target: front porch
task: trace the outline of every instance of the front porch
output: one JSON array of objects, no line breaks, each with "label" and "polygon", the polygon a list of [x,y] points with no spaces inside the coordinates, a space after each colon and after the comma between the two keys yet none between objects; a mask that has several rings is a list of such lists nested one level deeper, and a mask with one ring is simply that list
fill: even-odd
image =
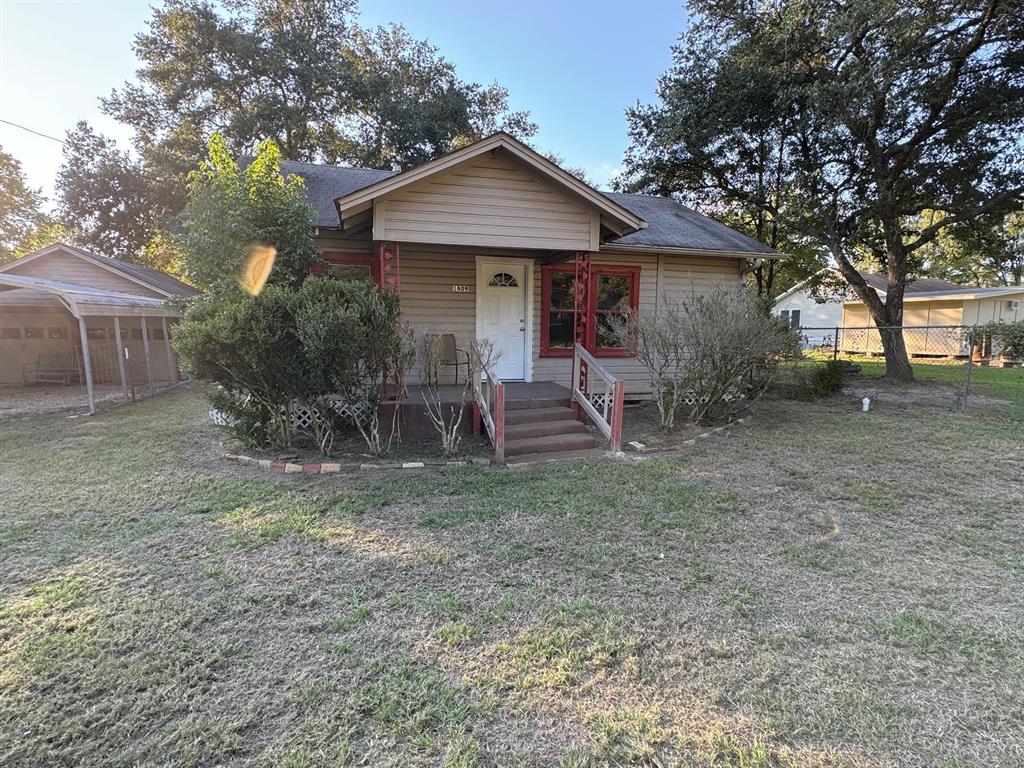
[{"label": "front porch", "polygon": [[[466,405],[460,429],[466,433],[485,434],[493,445],[496,464],[512,464],[601,455],[610,448],[617,450],[614,424],[621,433],[621,400],[617,412],[613,383],[610,397],[604,393],[596,400],[599,407],[595,407],[591,398],[574,397],[573,390],[555,382],[500,382],[488,374],[476,389],[473,402]],[[429,393],[426,387],[413,385],[398,403],[404,433],[417,436],[429,436],[435,430],[426,411]],[[444,412],[462,403],[463,388],[453,385],[440,385],[436,390]],[[587,429],[591,422],[597,429]]]}]

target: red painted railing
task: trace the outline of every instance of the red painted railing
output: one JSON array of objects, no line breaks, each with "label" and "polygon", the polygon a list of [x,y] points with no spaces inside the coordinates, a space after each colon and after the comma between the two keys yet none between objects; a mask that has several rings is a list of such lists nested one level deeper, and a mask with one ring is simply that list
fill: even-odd
[{"label": "red painted railing", "polygon": [[[609,440],[609,450],[618,453],[621,449],[622,425],[624,406],[624,381],[614,376],[603,366],[581,344],[576,344],[573,361],[572,382],[572,398],[574,410],[586,413],[598,428]],[[601,409],[596,408],[591,398],[593,381],[591,374],[603,383],[604,389]]]},{"label": "red painted railing", "polygon": [[477,410],[494,447],[494,459],[496,464],[505,465],[505,385],[493,375],[490,370],[485,369],[482,377],[474,376],[474,397]]}]

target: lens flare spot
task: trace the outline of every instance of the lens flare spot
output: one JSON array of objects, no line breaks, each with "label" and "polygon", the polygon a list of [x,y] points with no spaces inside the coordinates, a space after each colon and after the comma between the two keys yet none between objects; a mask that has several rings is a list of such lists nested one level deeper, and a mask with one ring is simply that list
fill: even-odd
[{"label": "lens flare spot", "polygon": [[238,276],[238,282],[241,288],[252,296],[258,295],[264,287],[272,269],[276,255],[276,250],[273,246],[265,245],[252,245],[249,250],[246,260],[242,267]]}]

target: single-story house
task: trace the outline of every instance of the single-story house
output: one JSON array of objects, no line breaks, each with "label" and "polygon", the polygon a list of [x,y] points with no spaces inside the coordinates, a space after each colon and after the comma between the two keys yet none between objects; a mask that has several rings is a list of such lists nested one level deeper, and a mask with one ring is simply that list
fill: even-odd
[{"label": "single-story house", "polygon": [[[1024,286],[973,288],[934,278],[913,278],[907,285],[904,296],[904,340],[911,356],[961,356],[967,354],[966,340],[960,329],[995,322],[1012,322],[1024,320]],[[791,288],[776,299],[772,310],[795,328],[803,328],[808,345],[833,344],[837,328],[840,351],[851,353],[882,354],[881,341],[865,304],[847,287],[843,288],[838,270],[824,270]],[[865,280],[885,300],[887,286],[886,276],[878,273],[861,273]],[[824,279],[839,287],[817,292],[814,287]]]},{"label": "single-story house", "polygon": [[[845,286],[845,280],[837,269],[827,268],[796,284],[776,298],[773,304],[773,312],[788,321],[793,328],[830,329],[846,325],[844,318],[844,308],[847,303],[855,303],[856,295],[851,288]],[[908,283],[905,295],[909,296],[917,293],[937,290],[960,289],[957,285],[944,280],[929,278],[915,278]],[[887,288],[887,276],[881,273],[861,272],[862,279],[884,300]],[[828,290],[815,290],[823,284],[827,284]]]},{"label": "single-story house", "polygon": [[[580,385],[594,391],[599,375],[606,386],[604,392],[587,391],[586,398],[606,423],[614,417],[614,398],[641,398],[651,393],[647,372],[607,331],[607,319],[629,310],[645,312],[723,281],[740,281],[750,260],[780,258],[774,250],[668,198],[600,192],[507,134],[500,132],[405,172],[358,169],[296,162],[282,162],[282,172],[303,177],[307,196],[316,212],[316,239],[323,257],[315,272],[342,276],[365,275],[400,295],[403,321],[422,334],[452,334],[459,349],[467,349],[476,338],[488,338],[500,354],[491,384],[507,385],[510,411],[524,398],[528,405],[560,407]],[[482,419],[491,432],[495,403],[488,399]],[[541,436],[542,429],[524,427],[513,432]],[[515,447],[531,453],[540,443]]]},{"label": "single-story house", "polygon": [[196,295],[195,289],[162,272],[104,256],[59,242],[0,267],[0,386],[39,383],[80,384],[88,389],[90,411],[94,410],[93,385],[102,384],[119,385],[127,401],[129,384],[142,383],[149,388],[176,381],[179,367],[169,342],[168,323],[179,318],[179,312],[165,303],[169,297]]}]

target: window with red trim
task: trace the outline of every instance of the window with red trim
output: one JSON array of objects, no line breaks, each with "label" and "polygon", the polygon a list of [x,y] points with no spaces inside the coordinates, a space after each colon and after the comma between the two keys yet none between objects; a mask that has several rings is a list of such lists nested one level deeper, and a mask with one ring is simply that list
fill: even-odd
[{"label": "window with red trim", "polygon": [[617,343],[614,331],[615,321],[628,313],[637,311],[638,305],[640,268],[631,267],[608,267],[600,266],[591,268],[589,331],[590,335],[588,349],[597,356],[629,356],[629,352]]},{"label": "window with red trim", "polygon": [[321,255],[321,261],[313,265],[311,269],[311,274],[339,279],[361,279],[376,281],[376,277],[373,257],[369,254],[326,251]]},{"label": "window with red trim", "polygon": [[[617,346],[611,328],[614,319],[638,308],[640,267],[600,266],[591,267],[588,306],[583,310],[587,312],[588,337],[584,346],[595,355],[605,357],[630,356],[627,350]],[[575,282],[575,268],[571,265],[546,266],[542,270],[541,357],[572,357],[574,344]]]}]

